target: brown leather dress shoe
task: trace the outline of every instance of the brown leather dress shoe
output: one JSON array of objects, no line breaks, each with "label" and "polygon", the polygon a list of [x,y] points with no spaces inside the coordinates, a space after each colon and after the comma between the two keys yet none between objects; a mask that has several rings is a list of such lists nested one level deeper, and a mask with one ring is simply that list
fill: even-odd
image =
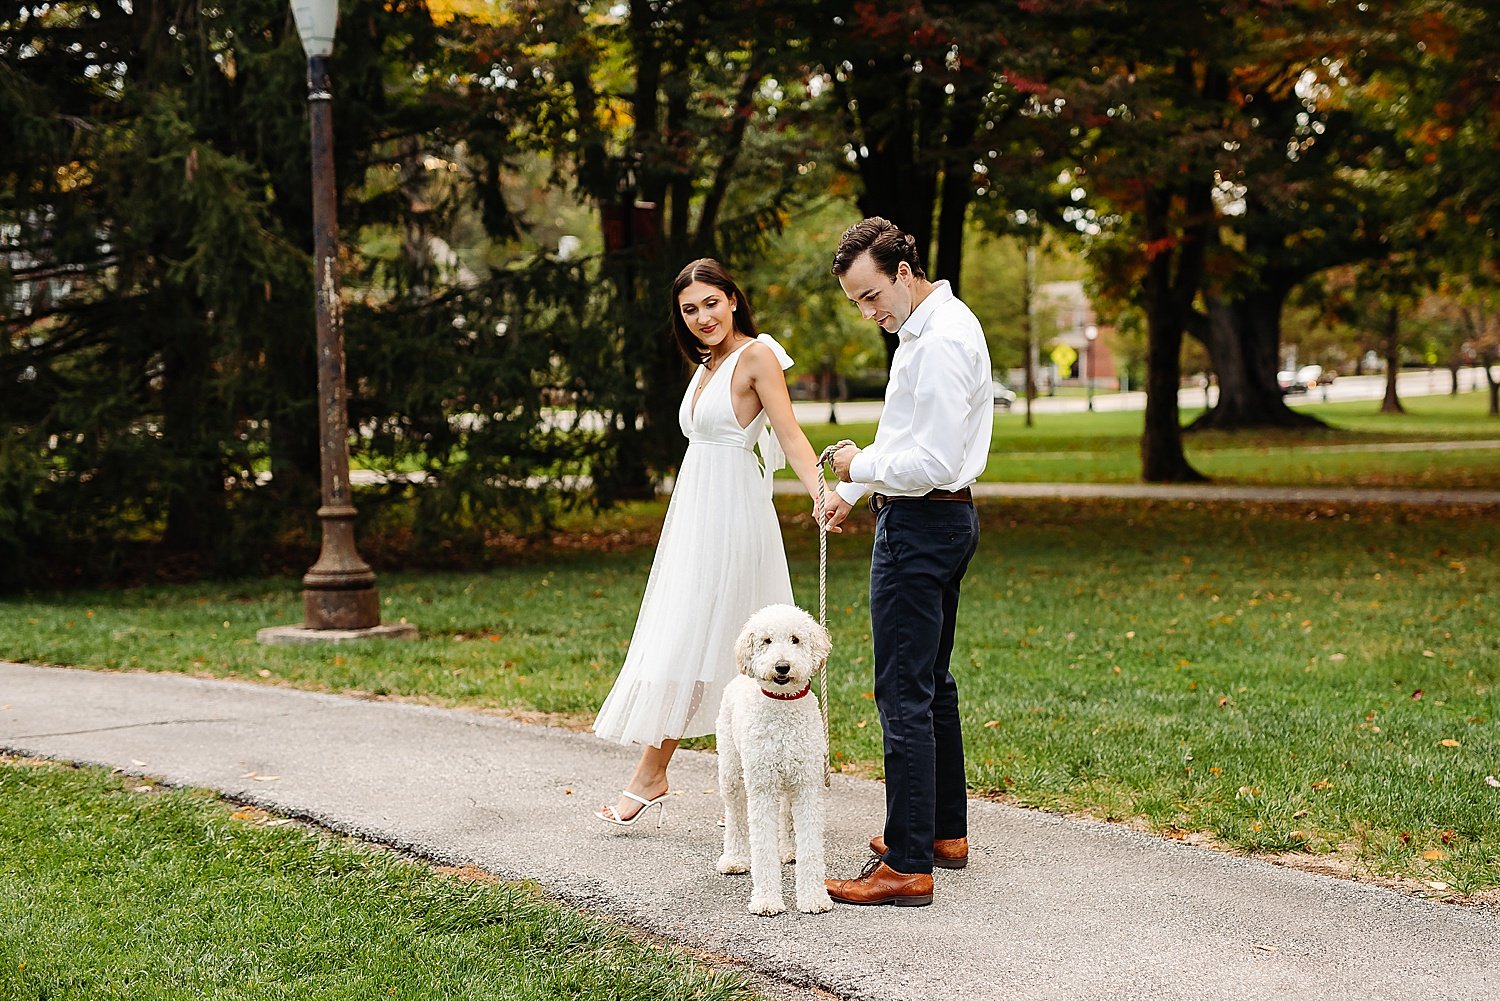
[{"label": "brown leather dress shoe", "polygon": [[874,858],[866,865],[858,879],[830,879],[825,881],[829,894],[835,901],[858,905],[926,906],[933,902],[933,882],[931,874],[903,874],[891,869],[879,858]]},{"label": "brown leather dress shoe", "polygon": [[[967,837],[955,839],[938,839],[933,842],[933,863],[935,867],[950,869],[961,869],[966,867],[969,853]],[[877,835],[869,841],[870,849],[878,856],[886,855],[887,846],[882,835]]]}]

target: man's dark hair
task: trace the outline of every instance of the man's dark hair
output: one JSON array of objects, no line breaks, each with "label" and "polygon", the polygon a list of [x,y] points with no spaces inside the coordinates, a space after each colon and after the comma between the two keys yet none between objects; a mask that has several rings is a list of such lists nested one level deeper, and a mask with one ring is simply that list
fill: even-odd
[{"label": "man's dark hair", "polygon": [[876,216],[863,219],[846,230],[840,239],[832,264],[832,273],[837,276],[844,275],[857,258],[868,251],[876,266],[885,276],[895,279],[899,265],[904,260],[915,277],[925,279],[925,272],[921,265],[915,239],[885,218]]}]

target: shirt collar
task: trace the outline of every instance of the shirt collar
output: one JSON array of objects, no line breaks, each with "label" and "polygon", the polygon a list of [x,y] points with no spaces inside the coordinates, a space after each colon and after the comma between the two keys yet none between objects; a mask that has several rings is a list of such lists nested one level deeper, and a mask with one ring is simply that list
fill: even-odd
[{"label": "shirt collar", "polygon": [[934,287],[897,332],[902,339],[913,338],[919,336],[938,307],[954,298],[949,281],[941,280],[934,283]]}]

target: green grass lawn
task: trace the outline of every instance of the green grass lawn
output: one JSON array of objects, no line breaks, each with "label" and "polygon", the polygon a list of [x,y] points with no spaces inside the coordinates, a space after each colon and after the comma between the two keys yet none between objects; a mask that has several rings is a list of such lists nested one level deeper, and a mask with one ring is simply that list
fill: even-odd
[{"label": "green grass lawn", "polygon": [[[1500,716],[1499,521],[1473,509],[1402,511],[1369,507],[1027,501],[983,505],[983,544],[967,580],[957,651],[973,790],[1021,804],[1129,822],[1173,837],[1205,836],[1231,849],[1348,861],[1365,873],[1422,880],[1436,892],[1464,895],[1500,889],[1500,791],[1485,782],[1500,771],[1494,720]],[[0,602],[0,657],[33,662],[235,676],[337,691],[352,690],[545,717],[568,725],[585,726],[612,683],[631,633],[663,507],[646,503],[615,516],[609,552],[561,547],[485,573],[384,574],[380,582],[388,621],[406,618],[423,630],[417,643],[350,647],[261,647],[255,629],[301,618],[294,578],[32,596]],[[866,595],[870,517],[861,511],[847,536],[831,539],[832,747],[841,769],[880,775],[880,729],[872,698]],[[816,536],[799,502],[781,503],[797,595],[804,607],[816,608]]]},{"label": "green grass lawn", "polygon": [[744,976],[712,969],[684,952],[632,938],[616,926],[546,899],[534,886],[502,883],[475,871],[435,870],[379,849],[299,827],[252,808],[237,808],[204,792],[170,790],[105,772],[0,756],[0,996],[9,1001],[127,998],[269,1001],[390,998],[455,999],[697,998],[727,1001],[755,996]]},{"label": "green grass lawn", "polygon": [[[1478,449],[1437,453],[1361,451],[1361,447],[1385,443],[1488,441],[1500,440],[1500,420],[1488,417],[1485,393],[1468,393],[1457,396],[1416,397],[1407,401],[1405,415],[1382,415],[1375,401],[1311,405],[1297,409],[1328,421],[1329,428],[1292,431],[1192,432],[1183,437],[1188,459],[1202,472],[1223,484],[1400,486],[1463,489],[1500,487],[1500,449]],[[1140,475],[1139,444],[1144,420],[1142,412],[1036,414],[1032,428],[1026,428],[1020,408],[996,415],[989,462],[982,479],[987,482],[1139,482]],[[846,436],[864,445],[874,438],[875,424],[808,424],[805,429],[816,450]],[[1202,411],[1183,411],[1185,425]]]}]

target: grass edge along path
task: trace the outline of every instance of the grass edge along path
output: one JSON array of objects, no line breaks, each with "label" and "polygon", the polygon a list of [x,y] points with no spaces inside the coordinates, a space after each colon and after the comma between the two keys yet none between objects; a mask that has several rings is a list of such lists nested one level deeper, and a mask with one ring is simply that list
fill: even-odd
[{"label": "grass edge along path", "polygon": [[172,788],[92,767],[0,755],[0,987],[8,1001],[40,1001],[45,998],[344,999],[385,998],[428,999],[652,997],[747,1001],[757,997],[752,977],[737,970],[716,969],[688,951],[548,898],[535,885],[505,882],[473,867],[434,866],[405,854],[232,802],[205,790]]}]

